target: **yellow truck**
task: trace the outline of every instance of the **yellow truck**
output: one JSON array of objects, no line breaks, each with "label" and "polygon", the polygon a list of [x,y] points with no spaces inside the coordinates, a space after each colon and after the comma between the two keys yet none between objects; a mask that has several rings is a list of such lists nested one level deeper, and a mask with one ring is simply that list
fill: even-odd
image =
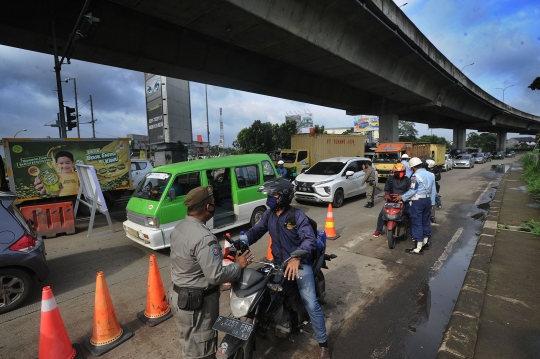
[{"label": "yellow truck", "polygon": [[284,166],[287,170],[290,177],[294,177],[318,162],[325,159],[335,157],[363,157],[365,149],[365,135],[339,135],[323,134],[319,135],[305,134],[291,135],[291,145],[292,149],[285,149],[281,150],[281,158],[284,162]]},{"label": "yellow truck", "polygon": [[431,144],[430,147],[431,154],[430,156],[435,162],[436,166],[438,166],[442,168],[445,164],[446,145],[442,144]]},{"label": "yellow truck", "polygon": [[396,163],[401,162],[401,158],[404,153],[412,157],[417,157],[424,160],[430,156],[431,145],[427,143],[397,142],[393,142],[391,143],[380,143],[375,152],[375,156],[373,162],[377,170],[379,178],[388,178],[393,171],[393,167]]}]

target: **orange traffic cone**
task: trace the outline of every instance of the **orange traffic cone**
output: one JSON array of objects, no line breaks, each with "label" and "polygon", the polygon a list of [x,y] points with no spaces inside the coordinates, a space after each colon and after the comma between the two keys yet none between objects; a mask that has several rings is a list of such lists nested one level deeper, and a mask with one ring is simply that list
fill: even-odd
[{"label": "orange traffic cone", "polygon": [[133,334],[119,325],[103,272],[97,271],[93,330],[91,338],[84,339],[83,344],[88,351],[94,356],[99,356],[111,350],[122,343],[128,340]]},{"label": "orange traffic cone", "polygon": [[147,289],[146,310],[137,313],[137,317],[146,324],[152,327],[157,325],[172,317],[172,313],[168,303],[156,259],[155,255],[151,253],[149,263],[148,284]]},{"label": "orange traffic cone", "polygon": [[78,352],[71,343],[66,330],[56,302],[50,286],[43,287],[42,295],[41,316],[40,331],[39,350],[38,359],[82,359],[79,349]]},{"label": "orange traffic cone", "polygon": [[325,232],[327,236],[327,239],[334,240],[340,237],[337,233],[336,234],[334,219],[332,206],[333,205],[329,204],[328,209],[325,227]]},{"label": "orange traffic cone", "polygon": [[270,262],[274,260],[274,259],[271,248],[272,242],[272,238],[270,235],[269,237],[267,251],[267,253],[265,259],[266,261]]}]

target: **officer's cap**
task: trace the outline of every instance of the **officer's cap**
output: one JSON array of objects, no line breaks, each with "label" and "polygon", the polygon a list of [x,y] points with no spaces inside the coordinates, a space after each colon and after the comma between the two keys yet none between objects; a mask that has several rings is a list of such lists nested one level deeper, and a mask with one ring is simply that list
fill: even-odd
[{"label": "officer's cap", "polygon": [[191,208],[201,203],[206,200],[213,195],[213,189],[210,185],[208,186],[203,186],[197,187],[192,190],[187,194],[185,199],[183,203],[189,208]]}]

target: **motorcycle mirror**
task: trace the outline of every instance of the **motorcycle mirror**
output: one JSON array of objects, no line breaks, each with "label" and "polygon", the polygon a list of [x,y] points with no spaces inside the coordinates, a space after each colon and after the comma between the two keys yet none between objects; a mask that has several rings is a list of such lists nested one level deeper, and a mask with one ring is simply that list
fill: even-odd
[{"label": "motorcycle mirror", "polygon": [[297,258],[302,259],[306,258],[309,253],[308,251],[304,250],[296,250],[291,253],[291,258]]}]

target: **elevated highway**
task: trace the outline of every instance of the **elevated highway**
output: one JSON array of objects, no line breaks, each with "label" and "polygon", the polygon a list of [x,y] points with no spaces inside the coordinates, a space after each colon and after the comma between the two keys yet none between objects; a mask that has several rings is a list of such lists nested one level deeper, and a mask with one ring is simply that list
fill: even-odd
[{"label": "elevated highway", "polygon": [[[507,131],[534,135],[540,128],[540,117],[520,111],[499,101],[478,87],[436,49],[391,0],[259,0],[255,1],[239,0],[93,0],[87,10],[101,20],[91,37],[77,41],[72,58],[132,70],[152,73],[341,109],[350,114],[368,114],[380,116],[380,140],[398,140],[398,119],[417,122],[434,127],[454,129],[454,146],[464,147],[466,129],[499,133],[499,147],[503,149]],[[5,4],[0,17],[0,44],[45,53],[52,54],[51,19],[55,21],[58,51],[62,53],[83,5],[82,1],[57,0],[49,1],[21,0]]]}]

